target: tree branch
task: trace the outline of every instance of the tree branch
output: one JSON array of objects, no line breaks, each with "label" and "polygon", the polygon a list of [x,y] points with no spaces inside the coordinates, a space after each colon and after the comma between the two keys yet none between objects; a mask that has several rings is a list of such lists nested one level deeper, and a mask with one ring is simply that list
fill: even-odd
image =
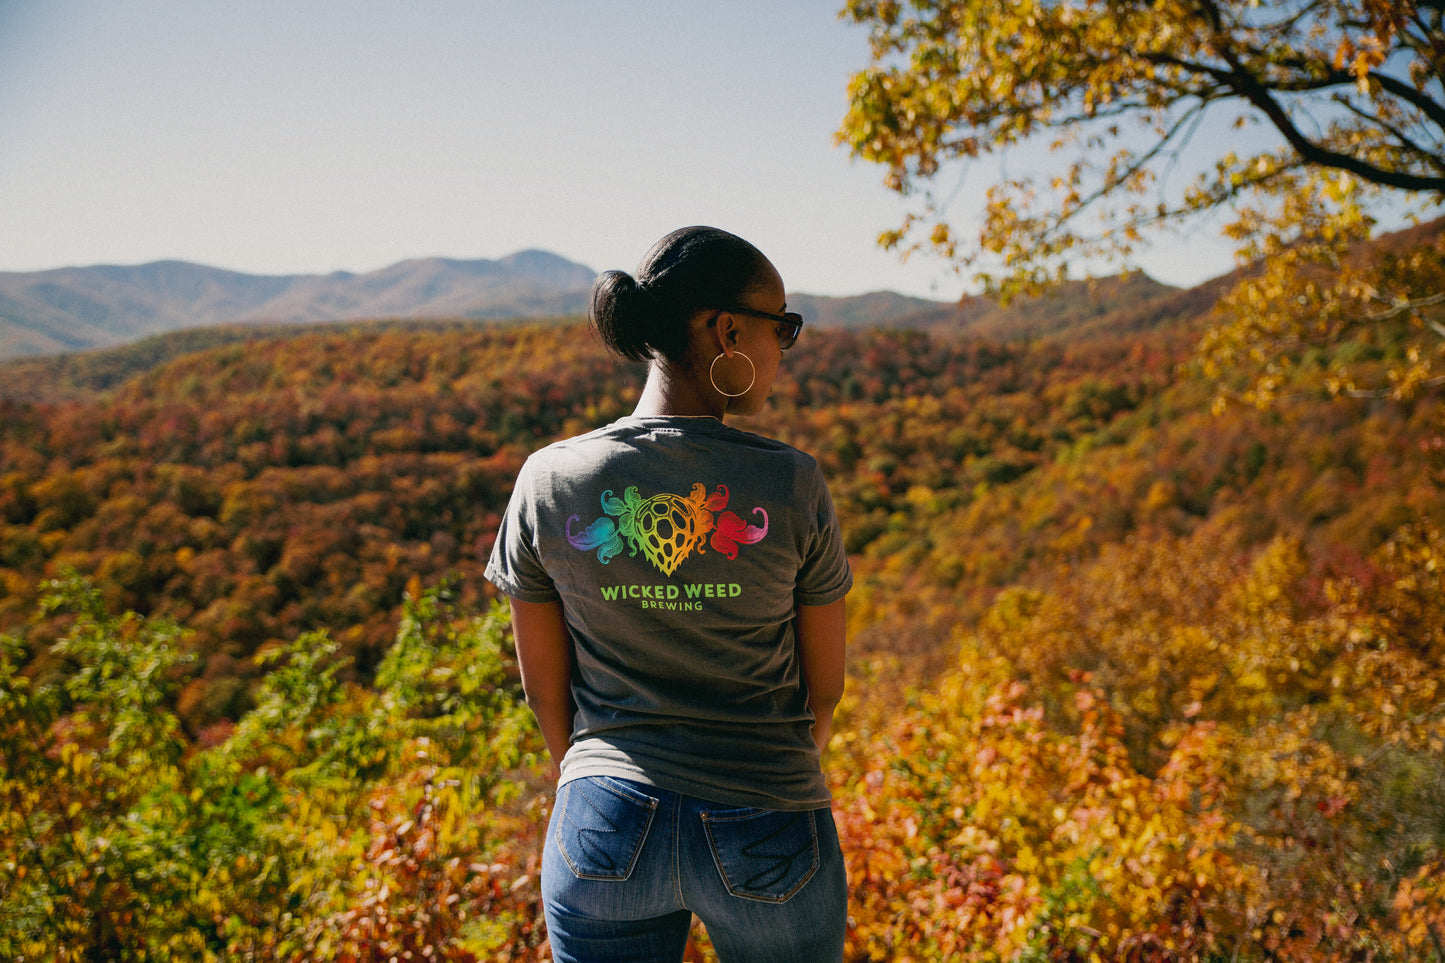
[{"label": "tree branch", "polygon": [[1404,190],[1440,193],[1445,190],[1445,176],[1433,177],[1383,168],[1351,155],[1334,151],[1312,141],[1301,132],[1287,112],[1272,95],[1271,89],[1252,73],[1237,55],[1215,0],[1199,0],[1200,8],[1206,15],[1212,34],[1211,46],[1229,67],[1228,71],[1211,70],[1210,75],[1218,77],[1235,92],[1262,112],[1296,152],[1308,162],[1320,166],[1347,171],[1373,183]]},{"label": "tree branch", "polygon": [[1343,96],[1337,94],[1331,99],[1342,108],[1365,122],[1374,124],[1394,138],[1395,142],[1411,154],[1427,158],[1437,170],[1445,170],[1445,157],[1436,156],[1417,143],[1404,131],[1365,111]]},{"label": "tree branch", "polygon": [[1442,26],[1445,26],[1445,13],[1437,9],[1435,13],[1434,23],[1429,23],[1425,20],[1422,9],[1418,5],[1414,8],[1412,22],[1420,28],[1421,34],[1413,37],[1408,30],[1402,30],[1402,34],[1414,40],[1416,49],[1423,55],[1427,49],[1435,65],[1437,77],[1445,67],[1445,40],[1442,40]]},{"label": "tree branch", "polygon": [[1416,107],[1438,126],[1445,128],[1445,106],[1410,85],[1390,75],[1373,70],[1368,73],[1369,78],[1380,84],[1381,88]]},{"label": "tree branch", "polygon": [[1233,89],[1230,83],[1230,72],[1208,64],[1189,60],[1159,51],[1140,51],[1132,55],[1151,64],[1177,67],[1189,73],[1211,78],[1222,88]]},{"label": "tree branch", "polygon": [[1106,180],[1093,194],[1082,200],[1074,210],[1060,219],[1060,223],[1080,213],[1097,201],[1106,196],[1162,154],[1171,141],[1191,120],[1196,120],[1198,116],[1208,105],[1208,101],[1201,99],[1199,104],[1186,110],[1167,131],[1163,133],[1154,145],[1127,165],[1123,174],[1110,181]]},{"label": "tree branch", "polygon": [[[1367,317],[1370,322],[1376,322],[1388,320],[1398,315],[1414,309],[1445,303],[1445,292],[1418,299],[1399,302],[1387,310]],[[1445,327],[1438,322],[1432,320],[1427,323],[1444,338],[1445,336]]]},{"label": "tree branch", "polygon": [[1242,97],[1261,111],[1292,148],[1310,163],[1353,173],[1373,183],[1404,190],[1440,193],[1445,190],[1445,176],[1428,176],[1382,168],[1353,156],[1328,149],[1312,141],[1301,132],[1284,109],[1273,97],[1270,91],[1251,74],[1228,47],[1223,38],[1218,38],[1220,56],[1232,67],[1229,83]]}]

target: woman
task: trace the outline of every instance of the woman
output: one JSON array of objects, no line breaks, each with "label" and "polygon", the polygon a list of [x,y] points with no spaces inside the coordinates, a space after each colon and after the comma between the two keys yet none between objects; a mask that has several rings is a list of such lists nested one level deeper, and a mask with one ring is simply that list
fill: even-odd
[{"label": "woman", "polygon": [[663,237],[642,260],[636,275],[607,271],[594,282],[590,322],[609,347],[624,358],[650,361],[649,376],[633,416],[534,453],[520,473],[486,573],[509,598],[524,689],[560,774],[544,855],[541,885],[552,948],[557,961],[681,961],[693,913],[702,920],[722,961],[840,961],[846,917],[846,881],[820,758],[843,687],[844,597],[852,582],[831,500],[814,458],[784,444],[724,425],[726,416],[754,414],[766,403],[784,350],[796,341],[803,318],[786,312],[783,280],[752,244],[719,229],[691,226]]}]

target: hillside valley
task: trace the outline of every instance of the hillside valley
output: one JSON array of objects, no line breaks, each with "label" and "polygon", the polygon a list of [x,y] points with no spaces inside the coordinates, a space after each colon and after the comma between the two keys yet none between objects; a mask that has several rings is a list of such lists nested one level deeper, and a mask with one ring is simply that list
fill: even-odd
[{"label": "hillside valley", "polygon": [[[100,579],[114,603],[185,623],[203,657],[193,692],[200,718],[233,711],[244,694],[250,652],[322,626],[339,635],[363,676],[382,650],[408,578],[455,579],[462,597],[478,605],[492,594],[479,569],[512,475],[531,448],[629,411],[644,372],[612,362],[574,318],[542,322],[384,321],[321,325],[196,327],[113,349],[0,362],[4,423],[0,433],[0,629],[24,627],[41,579],[66,567]],[[1222,418],[1208,415],[1210,388],[1188,365],[1221,281],[1184,293],[1132,274],[1001,307],[977,300],[867,325],[869,298],[820,305],[836,323],[807,330],[801,350],[790,352],[772,407],[753,426],[816,453],[829,475],[861,577],[854,608],[863,646],[880,625],[909,612],[921,655],[954,624],[975,619],[1001,587],[1044,579],[1141,530],[1193,531],[1247,513],[1246,544],[1287,532],[1367,554],[1401,513],[1437,514],[1431,460],[1388,440],[1418,431],[1411,410],[1329,399],[1268,414],[1239,409]],[[1305,450],[1324,475],[1299,474]],[[49,634],[42,623],[27,626],[39,645]]]},{"label": "hillside valley", "polygon": [[[932,959],[1065,959],[1223,959],[1323,962],[1424,959],[1445,925],[1445,384],[1388,390],[1430,335],[1403,316],[1289,354],[1268,403],[1242,403],[1249,374],[1200,357],[1228,279],[1180,292],[1133,274],[1006,306],[976,300],[883,318],[893,298],[826,304],[789,352],[768,408],[739,425],[813,453],[830,484],[856,581],[849,599],[848,687],[824,761],[850,879],[850,961],[894,960],[903,944]],[[576,315],[536,319],[375,319],[329,323],[192,325],[113,348],[0,361],[0,852],[1,955],[17,956],[11,932],[42,946],[62,924],[71,937],[291,963],[384,938],[463,961],[543,959],[535,878],[553,788],[548,760],[522,695],[505,609],[481,573],[517,472],[530,451],[630,412],[645,369],[610,359]],[[1416,270],[1430,299],[1445,251],[1432,233],[1419,258],[1397,237],[1381,262]]]}]

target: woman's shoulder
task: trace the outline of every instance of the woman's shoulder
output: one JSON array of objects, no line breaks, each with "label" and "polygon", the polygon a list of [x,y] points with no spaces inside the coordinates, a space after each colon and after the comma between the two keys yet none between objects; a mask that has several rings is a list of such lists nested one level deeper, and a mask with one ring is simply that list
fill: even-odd
[{"label": "woman's shoulder", "polygon": [[728,429],[734,433],[739,445],[775,455],[781,458],[793,461],[804,467],[815,467],[817,463],[813,455],[788,443],[778,439],[736,428]]},{"label": "woman's shoulder", "polygon": [[533,453],[527,461],[533,470],[572,469],[580,463],[593,464],[614,455],[630,458],[650,456],[692,460],[709,455],[725,460],[765,458],[794,464],[796,471],[813,472],[818,470],[817,461],[812,455],[781,440],[725,424],[716,419],[669,416],[629,416],[587,432],[552,442]]}]

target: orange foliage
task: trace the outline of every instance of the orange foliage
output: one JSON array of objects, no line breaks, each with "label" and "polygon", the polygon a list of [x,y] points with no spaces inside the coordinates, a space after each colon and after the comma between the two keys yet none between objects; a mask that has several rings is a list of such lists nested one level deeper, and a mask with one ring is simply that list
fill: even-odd
[{"label": "orange foliage", "polygon": [[[1215,387],[1182,363],[1187,347],[1173,334],[1005,344],[930,333],[818,331],[789,356],[771,408],[748,426],[815,453],[828,476],[854,563],[852,681],[828,761],[853,890],[848,959],[937,961],[1412,960],[1445,955],[1445,813],[1445,445],[1439,399],[1425,391],[1404,401],[1332,397],[1299,368],[1291,394],[1268,410],[1210,407]],[[187,733],[206,747],[238,738],[216,719],[245,719],[262,669],[250,659],[320,627],[349,658],[343,681],[368,681],[388,652],[406,588],[453,579],[460,605],[476,610],[493,594],[479,575],[516,472],[528,450],[630,411],[642,369],[617,367],[575,326],[315,330],[185,354],[98,397],[0,409],[0,628],[21,636],[33,679],[56,680],[77,669],[47,647],[70,627],[62,612],[33,613],[37,584],[71,567],[93,577],[108,606],[184,624],[195,664],[175,669],[173,702]],[[368,814],[341,833],[348,862],[315,924],[340,957],[358,961],[494,941],[519,961],[543,954],[533,884],[541,808],[488,811],[478,824],[427,763],[415,758],[355,798]],[[468,832],[487,832],[488,857],[475,865],[457,853]],[[279,770],[308,746],[266,744]],[[478,906],[502,929],[478,936]],[[298,814],[296,833],[325,833]]]},{"label": "orange foliage", "polygon": [[1313,574],[1297,544],[1278,540],[1243,559],[1216,553],[1212,534],[1137,540],[1109,549],[1053,592],[1018,589],[1001,596],[975,629],[966,631],[954,670],[903,705],[870,682],[851,698],[833,748],[840,822],[856,890],[850,959],[1167,960],[1225,959],[1319,961],[1422,958],[1445,938],[1445,894],[1438,885],[1445,790],[1445,661],[1439,647],[1445,614],[1445,536],[1425,527],[1403,532],[1370,560],[1366,581]]}]

